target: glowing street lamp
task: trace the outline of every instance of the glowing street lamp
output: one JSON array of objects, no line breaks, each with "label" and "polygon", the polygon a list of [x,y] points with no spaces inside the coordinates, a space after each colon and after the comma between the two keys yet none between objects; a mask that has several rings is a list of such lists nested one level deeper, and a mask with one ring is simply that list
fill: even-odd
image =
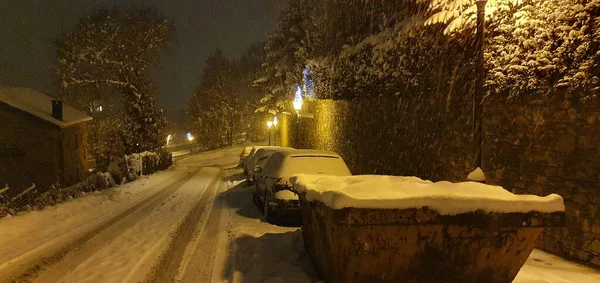
[{"label": "glowing street lamp", "polygon": [[298,116],[300,115],[300,111],[303,104],[302,91],[301,87],[297,87],[296,94],[295,92],[295,97],[293,101],[293,106]]},{"label": "glowing street lamp", "polygon": [[186,136],[188,140],[188,141],[192,142],[194,139],[195,138],[191,135],[192,134],[188,132],[186,135]]},{"label": "glowing street lamp", "polygon": [[302,107],[303,104],[302,91],[301,87],[298,86],[296,90],[295,97],[293,101],[293,105],[294,109],[295,110],[297,115],[296,124],[296,147],[299,147],[299,129],[300,111]]}]

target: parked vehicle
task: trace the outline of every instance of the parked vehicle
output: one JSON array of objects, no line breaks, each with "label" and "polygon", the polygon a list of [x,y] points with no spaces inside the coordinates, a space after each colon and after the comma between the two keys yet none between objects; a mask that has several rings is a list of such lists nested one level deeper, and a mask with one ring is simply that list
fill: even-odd
[{"label": "parked vehicle", "polygon": [[248,146],[250,147],[245,147],[242,151],[239,156],[240,158],[238,164],[240,167],[244,168],[244,163],[252,150],[252,147]]},{"label": "parked vehicle", "polygon": [[253,169],[248,168],[247,176],[248,184],[254,184],[255,182],[254,174],[258,169],[258,171],[262,170],[267,162],[270,156],[275,153],[279,151],[290,151],[295,149],[287,147],[279,147],[277,148],[262,148],[257,151],[254,155],[253,163],[251,168]]},{"label": "parked vehicle", "polygon": [[[254,146],[248,157],[246,159],[244,167],[244,173],[247,177],[249,176],[249,172],[253,170],[254,164],[258,158],[257,156],[257,152],[261,149],[281,149],[286,147],[274,146]],[[251,184],[252,180],[247,178],[248,183]]]},{"label": "parked vehicle", "polygon": [[279,151],[272,154],[268,159],[264,167],[256,167],[254,171],[256,183],[256,190],[253,197],[253,201],[258,205],[266,219],[270,223],[277,223],[282,217],[299,216],[299,205],[298,196],[294,193],[289,178],[298,173],[346,176],[352,175],[343,159],[335,152],[322,150],[302,149],[304,150],[283,151]]},{"label": "parked vehicle", "polygon": [[265,147],[266,146],[252,146],[250,153],[248,155],[245,160],[243,168],[244,170],[244,174],[248,175],[247,174],[247,165],[252,158],[254,154],[255,154],[258,149]]}]

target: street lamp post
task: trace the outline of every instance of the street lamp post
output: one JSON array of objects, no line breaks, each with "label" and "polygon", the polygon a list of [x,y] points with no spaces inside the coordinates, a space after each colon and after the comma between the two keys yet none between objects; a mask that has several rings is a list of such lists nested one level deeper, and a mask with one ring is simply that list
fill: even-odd
[{"label": "street lamp post", "polygon": [[274,143],[275,147],[277,145],[276,141],[277,129],[278,119],[277,121],[277,117],[275,114],[273,121],[274,132],[273,135]]},{"label": "street lamp post", "polygon": [[268,121],[267,123],[268,129],[268,133],[269,147],[271,144],[271,129],[273,125],[273,122],[272,121]]},{"label": "street lamp post", "polygon": [[294,110],[295,110],[297,115],[296,124],[296,147],[299,147],[299,142],[300,144],[299,137],[299,132],[300,112],[301,108],[303,104],[302,93],[301,94],[302,90],[299,86],[296,91],[295,97],[293,103]]},{"label": "street lamp post", "polygon": [[484,56],[485,23],[485,8],[488,0],[476,0],[477,10],[477,23],[476,46],[477,50],[475,84],[475,92],[473,98],[473,143],[474,163],[473,168],[477,168],[482,166],[482,113],[485,75]]}]

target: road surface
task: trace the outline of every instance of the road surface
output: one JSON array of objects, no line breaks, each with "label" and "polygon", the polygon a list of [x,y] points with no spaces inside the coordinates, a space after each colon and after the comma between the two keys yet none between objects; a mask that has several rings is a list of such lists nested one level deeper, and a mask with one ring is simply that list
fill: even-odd
[{"label": "road surface", "polygon": [[211,282],[211,278],[223,208],[219,196],[226,187],[222,177],[232,174],[240,149],[233,149],[194,156],[181,160],[171,169],[111,190],[88,196],[49,209],[1,220],[0,242],[6,242],[10,245],[0,257],[0,282],[14,281],[27,282]]}]

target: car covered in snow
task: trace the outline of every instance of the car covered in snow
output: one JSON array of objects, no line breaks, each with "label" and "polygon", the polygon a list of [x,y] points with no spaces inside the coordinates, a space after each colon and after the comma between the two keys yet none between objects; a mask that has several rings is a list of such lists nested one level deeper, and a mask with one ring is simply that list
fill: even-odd
[{"label": "car covered in snow", "polygon": [[261,209],[263,214],[269,223],[273,223],[278,222],[281,217],[299,214],[299,203],[298,196],[294,193],[290,179],[293,175],[302,173],[307,174],[316,174],[340,176],[350,176],[351,173],[343,159],[335,152],[323,150],[305,149],[298,150],[279,151],[272,154],[268,159],[264,167],[258,167],[254,170],[256,183],[256,190],[253,196],[253,201]]},{"label": "car covered in snow", "polygon": [[[244,164],[244,173],[248,178],[249,172],[253,170],[254,164],[259,157],[257,155],[256,157],[257,153],[260,149],[280,149],[285,147],[275,146],[253,146],[251,151],[247,157]],[[246,179],[250,182],[252,180],[248,179]]]},{"label": "car covered in snow", "polygon": [[255,178],[254,173],[262,170],[267,162],[270,156],[275,153],[279,151],[288,151],[295,150],[294,148],[284,147],[277,148],[262,148],[257,151],[254,155],[252,166],[252,171],[248,167],[247,176],[248,184],[255,184]]},{"label": "car covered in snow", "polygon": [[240,158],[238,162],[238,166],[242,167],[242,168],[244,167],[244,163],[252,150],[252,147],[248,146],[249,147],[244,147],[244,148],[240,154],[239,156]]},{"label": "car covered in snow", "polygon": [[248,155],[247,155],[245,159],[244,164],[242,167],[244,171],[244,174],[247,174],[247,164],[249,163],[253,156],[256,152],[258,150],[261,148],[265,147],[267,146],[252,146],[250,151]]}]

